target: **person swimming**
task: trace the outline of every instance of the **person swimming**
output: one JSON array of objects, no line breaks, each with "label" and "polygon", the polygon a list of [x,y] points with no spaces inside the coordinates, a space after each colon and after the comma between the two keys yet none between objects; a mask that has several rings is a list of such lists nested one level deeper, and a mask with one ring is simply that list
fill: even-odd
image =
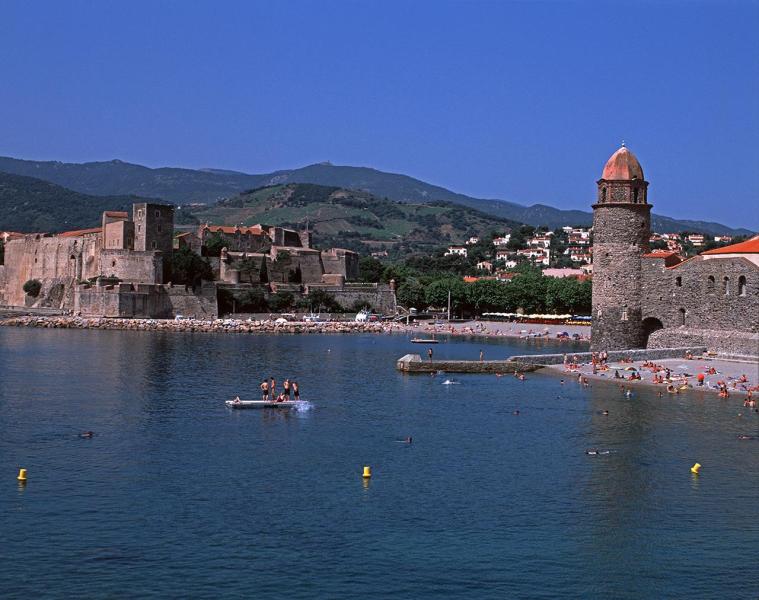
[{"label": "person swimming", "polygon": [[78,434],[78,438],[88,439],[93,437],[95,432],[91,431],[86,431]]}]

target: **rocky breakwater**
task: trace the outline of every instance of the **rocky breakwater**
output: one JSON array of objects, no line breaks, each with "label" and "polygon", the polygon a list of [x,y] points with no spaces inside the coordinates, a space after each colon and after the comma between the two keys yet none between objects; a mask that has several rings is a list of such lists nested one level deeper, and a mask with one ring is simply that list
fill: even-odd
[{"label": "rocky breakwater", "polygon": [[253,321],[229,319],[205,320],[118,319],[112,318],[88,318],[68,316],[43,317],[39,316],[19,316],[0,320],[0,326],[76,329],[193,332],[266,333],[293,334],[316,333],[390,333],[403,331],[403,325],[389,323],[331,322],[294,322],[278,323],[272,320]]}]

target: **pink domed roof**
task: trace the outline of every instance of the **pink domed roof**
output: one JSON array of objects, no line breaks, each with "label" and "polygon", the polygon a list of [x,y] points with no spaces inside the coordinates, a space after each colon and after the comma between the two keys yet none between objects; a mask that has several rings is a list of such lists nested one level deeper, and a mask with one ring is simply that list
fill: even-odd
[{"label": "pink domed roof", "polygon": [[635,155],[624,146],[623,146],[610,157],[605,166],[601,178],[605,180],[621,180],[644,179],[642,168]]}]

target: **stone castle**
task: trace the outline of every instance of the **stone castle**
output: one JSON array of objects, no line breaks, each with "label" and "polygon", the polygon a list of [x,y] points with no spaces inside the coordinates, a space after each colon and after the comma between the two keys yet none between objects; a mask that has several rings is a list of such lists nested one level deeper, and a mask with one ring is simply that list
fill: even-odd
[{"label": "stone castle", "polygon": [[[285,290],[300,296],[318,288],[329,292],[345,309],[363,301],[384,312],[395,312],[395,293],[388,285],[351,283],[358,278],[358,254],[344,249],[318,250],[311,248],[311,233],[261,225],[251,227],[201,226],[196,234],[191,232],[174,236],[174,208],[163,204],[141,203],[134,205],[132,212],[105,211],[99,227],[56,234],[35,234],[15,235],[6,241],[4,264],[0,265],[0,306],[46,308],[68,311],[85,316],[170,318],[178,314],[206,317],[218,317],[218,290],[257,287],[268,293]],[[215,278],[193,288],[172,284],[171,264],[173,251],[186,246],[199,254],[211,236],[218,236],[225,245],[220,258],[209,258]],[[31,295],[24,290],[25,283],[37,280],[41,288]]]},{"label": "stone castle", "polygon": [[745,242],[705,252],[683,261],[675,252],[649,252],[651,206],[648,202],[648,185],[638,159],[624,145],[607,161],[598,184],[597,202],[593,206],[593,270],[591,347],[595,351],[694,346],[704,346],[719,353],[752,356],[759,356],[759,235]]}]

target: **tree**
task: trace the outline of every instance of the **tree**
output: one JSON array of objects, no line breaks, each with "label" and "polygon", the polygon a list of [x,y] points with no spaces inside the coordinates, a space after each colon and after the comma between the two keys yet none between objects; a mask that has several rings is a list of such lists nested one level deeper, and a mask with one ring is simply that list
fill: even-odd
[{"label": "tree", "polygon": [[23,291],[28,295],[35,298],[39,295],[42,285],[40,281],[36,279],[31,279],[26,281],[23,285]]},{"label": "tree", "polygon": [[375,258],[370,256],[360,258],[359,263],[359,277],[360,281],[368,283],[376,283],[380,281],[385,267],[382,262]]},{"label": "tree", "polygon": [[172,282],[174,283],[194,286],[198,284],[203,280],[213,280],[213,273],[211,267],[207,260],[197,254],[187,247],[183,247],[173,252],[171,258],[171,266]]},{"label": "tree", "polygon": [[448,278],[435,280],[427,286],[425,293],[425,298],[428,304],[437,308],[446,308],[448,304],[448,297],[450,291],[451,305],[452,311],[456,312],[465,305],[467,300],[465,284],[459,279]]},{"label": "tree", "polygon": [[236,305],[237,312],[268,312],[269,306],[264,291],[259,288],[254,288],[243,290],[233,294]]},{"label": "tree", "polygon": [[216,257],[220,256],[222,249],[228,245],[223,236],[218,233],[213,233],[206,241],[203,247],[205,255]]},{"label": "tree", "polygon": [[294,304],[294,297],[291,292],[281,291],[270,296],[269,301],[269,306],[273,312],[280,312],[291,308]]},{"label": "tree", "polygon": [[490,311],[504,311],[507,309],[509,300],[507,290],[509,284],[494,280],[479,280],[466,286],[467,304],[472,308],[475,313],[479,314]]},{"label": "tree", "polygon": [[398,287],[396,295],[398,301],[400,305],[406,308],[414,308],[421,309],[426,306],[425,299],[425,289],[418,279],[414,278],[410,278]]}]

